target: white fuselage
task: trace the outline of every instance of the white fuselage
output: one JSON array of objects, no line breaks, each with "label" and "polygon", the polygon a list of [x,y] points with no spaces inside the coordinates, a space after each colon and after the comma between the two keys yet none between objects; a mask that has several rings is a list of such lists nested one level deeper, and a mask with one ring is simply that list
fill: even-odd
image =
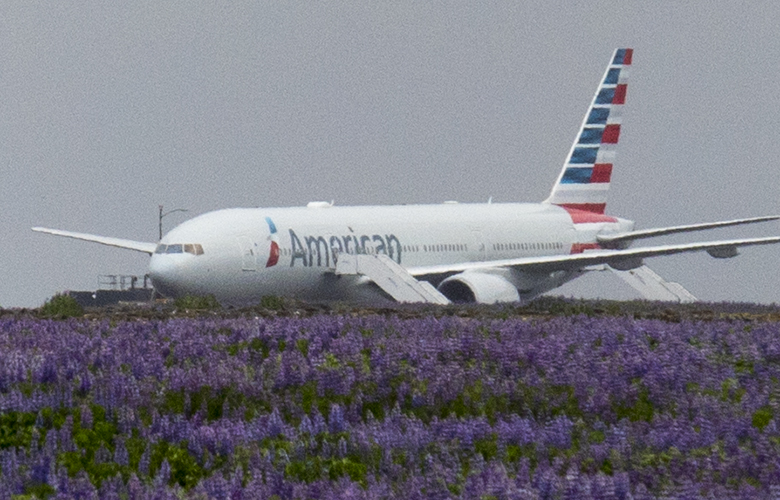
[{"label": "white fuselage", "polygon": [[[370,300],[384,297],[383,293],[364,278],[357,276],[340,276],[333,273],[338,253],[383,253],[407,269],[448,264],[574,253],[595,246],[596,234],[631,230],[633,222],[609,218],[588,223],[574,223],[570,214],[562,208],[547,204],[466,204],[446,203],[439,205],[418,205],[343,207],[314,204],[310,207],[230,209],[207,213],[183,223],[164,236],[150,263],[150,274],[156,288],[165,296],[200,295],[212,294],[222,302],[232,304],[255,303],[265,295],[288,296],[312,300]],[[522,297],[538,294],[577,276],[571,273],[566,276],[523,276],[513,279]]]}]

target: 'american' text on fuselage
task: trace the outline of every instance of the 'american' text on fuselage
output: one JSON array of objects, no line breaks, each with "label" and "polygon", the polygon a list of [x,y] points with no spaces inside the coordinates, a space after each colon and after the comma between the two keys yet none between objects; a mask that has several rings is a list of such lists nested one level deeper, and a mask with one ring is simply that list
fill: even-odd
[{"label": "'american' text on fuselage", "polygon": [[289,231],[292,249],[290,267],[294,267],[299,259],[303,267],[330,267],[332,262],[335,266],[334,253],[365,253],[386,254],[397,263],[401,263],[401,253],[402,246],[399,239],[394,234],[384,235],[354,235],[338,236],[334,235],[328,237],[319,235],[311,236],[303,236],[302,240],[291,228]]}]

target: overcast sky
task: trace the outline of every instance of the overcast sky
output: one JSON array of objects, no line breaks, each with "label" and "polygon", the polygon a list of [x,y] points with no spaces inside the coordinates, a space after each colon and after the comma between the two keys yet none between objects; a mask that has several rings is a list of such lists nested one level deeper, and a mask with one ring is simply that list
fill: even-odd
[{"label": "overcast sky", "polygon": [[[94,290],[100,274],[144,274],[149,258],[144,254],[33,233],[35,225],[156,242],[158,206],[189,209],[164,218],[165,229],[210,210],[236,206],[296,206],[315,200],[334,200],[338,205],[400,203],[541,201],[548,195],[614,47],[635,48],[622,132],[607,211],[636,221],[642,228],[780,213],[778,173],[780,109],[779,2],[451,1],[344,2],[340,1],[137,2],[5,0],[0,5],[0,306],[38,306],[59,290]],[[780,302],[780,246],[745,248],[737,259],[716,260],[703,253],[650,259],[646,263],[669,281],[678,281],[700,299]],[[558,289],[573,296],[628,298],[637,296],[615,277],[602,273]],[[778,222],[749,228],[722,230],[653,242],[780,234]]]}]

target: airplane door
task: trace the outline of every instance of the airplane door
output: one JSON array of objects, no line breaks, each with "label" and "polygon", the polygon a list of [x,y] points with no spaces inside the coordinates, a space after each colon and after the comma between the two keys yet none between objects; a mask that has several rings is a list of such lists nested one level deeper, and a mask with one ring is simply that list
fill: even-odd
[{"label": "airplane door", "polygon": [[257,262],[256,258],[257,250],[256,245],[249,236],[239,236],[238,241],[241,252],[242,264],[242,271],[257,271]]},{"label": "airplane door", "polygon": [[482,261],[486,260],[487,256],[487,249],[486,244],[484,240],[482,230],[478,228],[472,228],[471,231],[474,248],[474,253],[478,261]]}]

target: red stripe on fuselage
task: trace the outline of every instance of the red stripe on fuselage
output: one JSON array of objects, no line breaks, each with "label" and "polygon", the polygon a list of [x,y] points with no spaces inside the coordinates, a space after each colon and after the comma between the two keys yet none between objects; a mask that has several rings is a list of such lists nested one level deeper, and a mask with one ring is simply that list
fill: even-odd
[{"label": "red stripe on fuselage", "polygon": [[563,204],[559,205],[567,211],[575,224],[580,223],[618,222],[616,218],[604,214],[605,207],[606,203],[596,204],[586,204]]},{"label": "red stripe on fuselage", "polygon": [[586,250],[595,249],[600,249],[599,243],[573,243],[571,249],[570,254],[582,253]]}]

